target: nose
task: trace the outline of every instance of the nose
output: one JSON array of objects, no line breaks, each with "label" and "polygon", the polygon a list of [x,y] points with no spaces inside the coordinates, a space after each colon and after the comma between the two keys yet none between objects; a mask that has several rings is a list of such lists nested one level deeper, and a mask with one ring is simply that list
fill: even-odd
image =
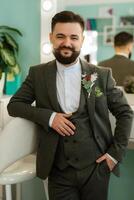
[{"label": "nose", "polygon": [[72,45],[71,46],[71,41],[69,37],[66,37],[63,42],[63,45],[67,47],[71,47]]}]

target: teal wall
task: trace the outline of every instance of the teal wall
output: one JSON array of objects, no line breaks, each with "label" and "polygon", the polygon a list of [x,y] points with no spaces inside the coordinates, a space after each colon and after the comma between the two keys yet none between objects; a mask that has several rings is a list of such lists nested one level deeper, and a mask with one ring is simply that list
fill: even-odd
[{"label": "teal wall", "polygon": [[[70,6],[66,7],[66,9],[71,10],[81,15],[82,15],[85,20],[88,18],[93,18],[98,17],[99,12],[99,8],[107,6],[113,8],[114,12],[114,14],[116,22],[117,27],[119,24],[119,20],[120,16],[126,16],[130,15],[131,9],[134,9],[134,3],[117,3],[113,4],[104,4],[98,5],[100,4],[92,5],[88,5],[74,6]],[[97,61],[100,61],[110,57],[114,54],[114,51],[112,46],[107,46],[103,44],[101,36],[99,36],[98,48]],[[132,59],[134,59],[134,55],[133,54]],[[133,14],[134,16],[134,13]]]},{"label": "teal wall", "polygon": [[0,25],[6,25],[14,27],[18,29],[22,32],[23,36],[24,37],[18,37],[16,38],[19,44],[20,49],[19,56],[19,62],[21,67],[22,73],[22,80],[23,80],[27,73],[29,68],[29,66],[34,65],[40,62],[40,0],[0,0]]},{"label": "teal wall", "polygon": [[134,182],[134,151],[132,150],[128,150],[126,154],[125,159],[124,158],[123,162],[120,167],[121,171],[121,176],[119,178],[114,176],[114,175],[111,176],[110,183],[109,192],[109,196],[108,200],[133,200],[134,198],[134,188],[133,190]]}]

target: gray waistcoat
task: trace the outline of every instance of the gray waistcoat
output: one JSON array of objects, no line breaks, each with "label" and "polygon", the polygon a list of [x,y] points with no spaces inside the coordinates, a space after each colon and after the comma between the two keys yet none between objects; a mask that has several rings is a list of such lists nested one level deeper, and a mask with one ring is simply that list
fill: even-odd
[{"label": "gray waistcoat", "polygon": [[76,127],[75,134],[71,136],[60,137],[59,143],[57,149],[55,158],[54,165],[61,169],[63,169],[70,165],[71,166],[78,169],[82,169],[88,166],[92,163],[95,162],[96,158],[100,155],[100,152],[98,147],[94,139],[93,133],[91,129],[89,116],[88,113],[86,102],[86,100],[83,89],[82,88],[80,102],[78,110],[72,116],[70,120],[71,120]]}]

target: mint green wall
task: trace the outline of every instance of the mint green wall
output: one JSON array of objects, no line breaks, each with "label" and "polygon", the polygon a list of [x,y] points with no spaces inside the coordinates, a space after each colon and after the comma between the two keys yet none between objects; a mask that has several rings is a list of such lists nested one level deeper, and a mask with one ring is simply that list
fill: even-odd
[{"label": "mint green wall", "polygon": [[123,162],[120,167],[121,171],[121,176],[119,178],[114,176],[114,175],[111,176],[110,183],[109,192],[109,196],[108,200],[133,200],[134,198],[134,150],[128,150],[126,154],[125,159],[124,158]]},{"label": "mint green wall", "polygon": [[22,72],[22,78],[23,80],[28,71],[30,65],[34,65],[40,62],[40,0],[0,0],[0,25],[6,25],[11,26],[17,28],[23,33],[23,37],[18,37],[16,38],[18,42],[20,47],[19,58],[19,62],[21,66]]},{"label": "mint green wall", "polygon": [[[99,12],[99,8],[102,7],[109,6],[107,7],[112,7],[114,11],[114,13],[116,20],[116,24],[120,25],[119,24],[119,17],[121,16],[130,15],[131,9],[134,9],[134,3],[117,3],[113,4],[104,4],[98,5],[100,4],[92,5],[88,5],[74,6],[70,6],[66,7],[66,9],[71,10],[82,15],[85,20],[88,18],[93,17],[98,17]],[[102,40],[99,35],[98,45],[98,49],[97,60],[100,61],[110,57],[114,54],[114,51],[112,46],[109,46],[103,45]],[[132,59],[134,59],[134,55],[133,54]],[[133,14],[134,16],[134,13]]]}]

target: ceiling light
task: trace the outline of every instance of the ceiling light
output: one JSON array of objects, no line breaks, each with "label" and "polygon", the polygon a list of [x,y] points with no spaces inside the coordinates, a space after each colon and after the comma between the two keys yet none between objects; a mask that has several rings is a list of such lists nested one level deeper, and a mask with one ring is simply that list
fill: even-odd
[{"label": "ceiling light", "polygon": [[46,11],[50,11],[51,10],[53,5],[52,6],[52,1],[50,0],[44,0],[43,4],[42,7],[43,5],[43,10]]},{"label": "ceiling light", "polygon": [[52,48],[50,43],[44,43],[42,49],[43,53],[48,55],[49,54],[52,52]]}]

